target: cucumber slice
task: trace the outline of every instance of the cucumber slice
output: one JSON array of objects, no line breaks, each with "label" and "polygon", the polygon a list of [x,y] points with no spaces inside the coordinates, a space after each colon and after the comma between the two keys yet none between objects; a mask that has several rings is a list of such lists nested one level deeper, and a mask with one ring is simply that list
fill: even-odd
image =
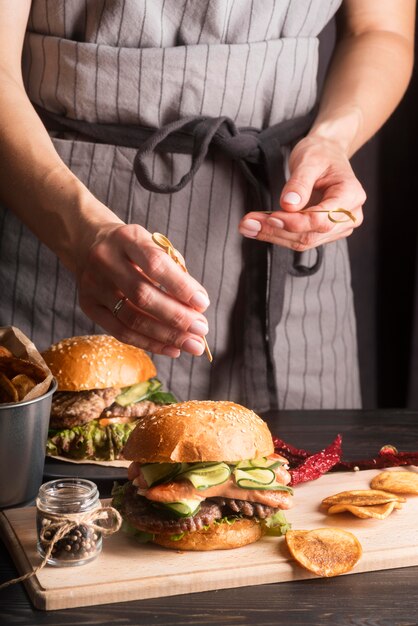
[{"label": "cucumber slice", "polygon": [[251,466],[257,468],[270,469],[272,470],[284,464],[282,461],[271,459],[266,458],[268,457],[263,457],[256,459],[252,459],[250,462]]},{"label": "cucumber slice", "polygon": [[195,464],[188,470],[182,473],[182,477],[187,478],[197,490],[203,490],[213,486],[221,484],[227,481],[231,473],[231,468],[225,463],[216,463],[214,464]]},{"label": "cucumber slice", "polygon": [[275,483],[272,485],[264,487],[260,487],[260,489],[262,489],[274,491],[285,491],[293,495],[293,489],[290,487],[277,483]]},{"label": "cucumber slice", "polygon": [[260,458],[248,460],[240,461],[236,466],[237,469],[247,470],[256,468],[263,469],[270,469],[272,470],[279,466],[283,465],[283,462],[278,460],[269,459],[266,457],[260,457]]},{"label": "cucumber slice", "polygon": [[178,474],[181,470],[182,464],[180,463],[153,463],[147,464],[141,466],[142,474],[149,487],[159,482],[164,482],[169,480]]},{"label": "cucumber slice", "polygon": [[249,460],[239,461],[235,466],[235,470],[241,470],[245,471],[249,470],[254,469],[254,466],[251,465],[251,461]]},{"label": "cucumber slice", "polygon": [[284,491],[293,494],[292,488],[280,484],[275,482],[269,485],[259,484],[253,481],[245,479],[242,479],[237,483],[240,488],[251,490],[268,491]]},{"label": "cucumber slice", "polygon": [[240,469],[235,469],[234,472],[235,479],[238,486],[244,488],[256,489],[268,487],[275,481],[275,473],[270,469],[261,469],[255,468],[246,470]]},{"label": "cucumber slice", "polygon": [[201,500],[193,500],[190,499],[177,502],[169,503],[162,503],[163,507],[168,509],[180,517],[188,517],[192,516],[197,512],[200,507]]},{"label": "cucumber slice", "polygon": [[152,379],[145,382],[140,383],[124,388],[122,392],[115,398],[115,402],[121,406],[125,407],[131,404],[136,403],[140,401],[145,399],[151,393],[155,391],[161,387],[161,383],[156,379]]}]

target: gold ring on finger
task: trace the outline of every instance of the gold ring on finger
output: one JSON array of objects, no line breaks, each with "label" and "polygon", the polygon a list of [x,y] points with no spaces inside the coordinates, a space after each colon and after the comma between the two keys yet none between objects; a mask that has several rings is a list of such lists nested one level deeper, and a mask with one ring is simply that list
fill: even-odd
[{"label": "gold ring on finger", "polygon": [[118,300],[115,305],[112,311],[112,313],[114,317],[118,317],[118,314],[128,299],[126,296],[124,296]]}]

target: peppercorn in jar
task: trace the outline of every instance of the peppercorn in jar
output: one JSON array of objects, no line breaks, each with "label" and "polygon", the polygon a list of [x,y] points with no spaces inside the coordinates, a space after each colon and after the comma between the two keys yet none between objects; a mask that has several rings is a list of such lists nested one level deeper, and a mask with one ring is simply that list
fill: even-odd
[{"label": "peppercorn in jar", "polygon": [[102,534],[98,527],[99,510],[101,506],[97,487],[92,481],[76,478],[66,478],[47,482],[40,487],[36,502],[37,510],[37,549],[41,556],[47,559],[48,564],[59,566],[81,565],[92,560],[101,552],[102,544]]}]

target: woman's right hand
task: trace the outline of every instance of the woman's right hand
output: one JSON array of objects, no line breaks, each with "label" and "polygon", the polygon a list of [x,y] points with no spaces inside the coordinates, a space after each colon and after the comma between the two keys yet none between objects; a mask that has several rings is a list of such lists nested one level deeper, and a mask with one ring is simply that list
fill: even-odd
[{"label": "woman's right hand", "polygon": [[[0,0],[0,156],[0,198],[38,238],[50,248],[76,277],[81,308],[91,319],[117,338],[155,353],[176,357],[183,351],[200,356],[204,350],[203,336],[207,333],[208,325],[202,313],[209,306],[209,299],[203,287],[171,259],[163,250],[153,243],[150,233],[140,226],[123,224],[110,209],[95,198],[64,164],[57,152],[44,126],[31,105],[24,89],[21,71],[21,55],[31,4],[31,0],[20,0],[16,3]],[[117,302],[124,296],[128,298],[115,316],[112,312]]]},{"label": "woman's right hand", "polygon": [[[209,305],[209,299],[206,291],[191,275],[187,273],[162,249],[154,243],[150,233],[139,225],[111,223],[101,229],[96,238],[78,258],[76,271],[80,305],[85,314],[105,330],[123,342],[135,345],[153,353],[166,355],[175,358],[183,351],[198,356],[204,352],[203,336],[208,332],[208,323],[202,313]],[[126,298],[116,315],[112,313],[117,301]]]}]

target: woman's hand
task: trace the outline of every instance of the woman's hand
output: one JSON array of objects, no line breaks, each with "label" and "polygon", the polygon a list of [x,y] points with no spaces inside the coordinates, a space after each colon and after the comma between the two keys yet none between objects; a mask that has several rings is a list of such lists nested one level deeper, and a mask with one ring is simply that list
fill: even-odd
[{"label": "woman's hand", "polygon": [[[363,218],[362,206],[366,199],[365,192],[355,176],[348,159],[341,148],[334,142],[309,135],[298,143],[290,154],[289,163],[290,177],[283,189],[280,200],[280,205],[284,210],[268,214],[253,212],[246,214],[241,221],[239,228],[242,235],[282,246],[298,251],[303,251],[349,236],[355,228],[361,225]],[[350,212],[355,219],[355,223],[343,213],[335,213],[331,216],[340,223],[333,223],[328,217],[328,211],[334,211],[340,207]],[[306,207],[307,211],[299,212]]]},{"label": "woman's hand", "polygon": [[[318,114],[309,135],[296,145],[290,156],[290,177],[282,192],[280,204],[284,210],[268,216],[262,213],[247,213],[240,223],[240,231],[243,235],[301,251],[350,235],[363,221],[362,206],[365,200],[365,193],[355,177],[348,160],[360,147],[374,135],[394,110],[406,89],[412,73],[414,52],[415,0],[396,2],[389,0],[344,0],[337,15],[337,43],[322,92]],[[335,210],[339,208],[350,211],[356,219],[337,224],[331,223],[326,213],[311,212]],[[307,206],[309,211],[297,213]],[[338,213],[332,217],[340,218]]]},{"label": "woman's hand", "polygon": [[[208,324],[202,313],[209,305],[209,299],[204,288],[153,242],[150,233],[140,226],[111,223],[105,227],[89,246],[86,253],[80,255],[76,270],[80,305],[85,314],[118,339],[157,354],[162,354],[175,358],[183,351],[200,356],[204,350],[203,336],[208,332]],[[116,303],[123,297],[127,298],[117,313],[113,313]]]}]

